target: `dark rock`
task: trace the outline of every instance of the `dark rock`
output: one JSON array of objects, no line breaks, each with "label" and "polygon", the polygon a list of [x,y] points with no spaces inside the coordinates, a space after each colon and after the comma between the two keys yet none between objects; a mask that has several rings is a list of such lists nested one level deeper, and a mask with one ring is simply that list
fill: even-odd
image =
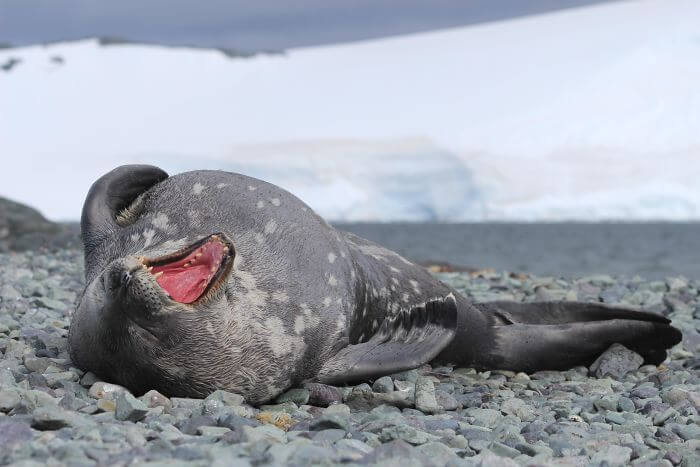
[{"label": "dark rock", "polygon": [[627,373],[637,370],[642,365],[644,361],[643,357],[620,344],[613,344],[602,354],[596,359],[589,369],[591,375],[601,378],[608,376],[620,381]]},{"label": "dark rock", "polygon": [[332,404],[343,402],[343,393],[339,388],[319,383],[309,383],[304,386],[309,392],[309,398],[308,402],[309,404],[321,407],[327,407]]},{"label": "dark rock", "polygon": [[365,464],[375,465],[380,463],[393,461],[392,465],[417,466],[431,466],[436,465],[432,460],[415,448],[406,442],[401,440],[394,440],[377,447],[363,458],[361,462]]},{"label": "dark rock", "polygon": [[217,421],[213,417],[207,416],[197,416],[184,420],[176,424],[176,427],[179,428],[182,433],[190,435],[196,435],[199,427],[206,426],[217,426]]},{"label": "dark rock", "polygon": [[118,420],[135,422],[144,419],[148,412],[148,409],[144,403],[125,391],[117,393],[115,417]]},{"label": "dark rock", "polygon": [[310,422],[309,429],[311,431],[317,431],[329,429],[341,429],[349,432],[349,423],[347,418],[337,415],[327,414],[320,417]]}]

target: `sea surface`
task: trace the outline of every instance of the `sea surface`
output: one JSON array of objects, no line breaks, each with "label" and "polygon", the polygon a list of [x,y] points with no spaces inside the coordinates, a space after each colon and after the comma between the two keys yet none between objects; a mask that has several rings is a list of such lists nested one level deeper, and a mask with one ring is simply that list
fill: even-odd
[{"label": "sea surface", "polygon": [[535,223],[525,224],[503,223],[457,224],[429,223],[365,223],[343,224],[336,223],[337,228],[355,233],[389,248],[414,261],[425,263],[443,262],[470,268],[487,268],[552,276],[571,277],[603,273],[618,276],[640,276],[646,279],[659,279],[669,276],[684,275],[689,278],[700,278],[700,223]]}]

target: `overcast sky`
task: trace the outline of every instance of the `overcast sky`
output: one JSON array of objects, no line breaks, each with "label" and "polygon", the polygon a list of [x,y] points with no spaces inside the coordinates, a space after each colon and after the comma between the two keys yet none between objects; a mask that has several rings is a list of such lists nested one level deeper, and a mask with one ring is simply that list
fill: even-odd
[{"label": "overcast sky", "polygon": [[107,36],[139,41],[181,45],[228,47],[244,51],[277,50],[293,47],[350,41],[444,28],[519,16],[557,9],[604,2],[612,0],[297,0],[293,2],[273,0],[0,0],[0,42],[18,45],[83,38],[90,36]]}]

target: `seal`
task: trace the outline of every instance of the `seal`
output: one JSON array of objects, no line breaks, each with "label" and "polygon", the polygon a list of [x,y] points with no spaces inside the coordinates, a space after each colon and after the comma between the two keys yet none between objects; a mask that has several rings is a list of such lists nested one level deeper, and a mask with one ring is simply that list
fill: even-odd
[{"label": "seal", "polygon": [[332,384],[362,381],[436,362],[490,369],[525,371],[566,368],[589,363],[616,341],[640,353],[648,363],[658,364],[667,356],[664,350],[680,341],[681,335],[666,318],[652,313],[613,307],[599,303],[474,303],[400,255],[362,238],[331,227],[299,199],[277,186],[243,175],[218,171],[194,171],[172,176],[153,166],[120,166],[97,180],[89,191],[82,211],[81,228],[85,252],[86,288],[73,315],[69,333],[70,354],[76,365],[140,394],[152,388],[170,396],[201,397],[219,388],[239,393],[254,405],[270,400],[292,386],[311,380]]}]

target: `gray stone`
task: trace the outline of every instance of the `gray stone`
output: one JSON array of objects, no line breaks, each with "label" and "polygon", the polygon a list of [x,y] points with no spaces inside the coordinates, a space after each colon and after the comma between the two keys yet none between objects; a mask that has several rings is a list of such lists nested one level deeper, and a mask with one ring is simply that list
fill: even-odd
[{"label": "gray stone", "polygon": [[298,406],[306,404],[309,402],[310,395],[310,391],[305,388],[294,388],[289,390],[277,397],[276,402],[279,403],[290,402],[294,402]]},{"label": "gray stone", "polygon": [[120,392],[116,398],[116,403],[115,418],[118,420],[136,422],[145,418],[148,413],[148,409],[144,403],[127,392]]},{"label": "gray stone", "polygon": [[459,458],[455,452],[443,443],[437,442],[429,442],[419,446],[417,450],[427,456],[431,461],[440,465],[445,465],[451,461],[457,461]]},{"label": "gray stone", "polygon": [[[238,394],[223,390],[216,390],[207,396],[205,400],[214,400],[221,401],[224,405],[229,407],[240,406],[245,403],[245,398]],[[192,402],[191,406],[192,405],[196,406],[202,402]],[[193,399],[189,399],[189,401],[197,401],[199,400]],[[182,398],[180,401],[184,401]]]},{"label": "gray stone", "polygon": [[17,391],[9,389],[5,390],[0,389],[0,411],[5,413],[9,412],[14,409],[20,405],[21,400],[20,396]]},{"label": "gray stone", "polygon": [[350,427],[349,423],[348,418],[343,416],[334,414],[325,414],[310,422],[309,427],[309,431],[319,431],[329,429],[340,429],[345,431],[349,431]]},{"label": "gray stone", "polygon": [[139,398],[148,408],[163,407],[165,412],[169,411],[172,406],[171,400],[162,394],[155,390],[150,390],[140,397]]},{"label": "gray stone", "polygon": [[442,408],[438,405],[435,393],[434,383],[430,378],[421,376],[416,379],[415,390],[415,407],[422,412],[430,414],[438,413],[442,411]]},{"label": "gray stone", "polygon": [[372,388],[373,391],[379,393],[386,393],[390,392],[394,390],[394,383],[390,376],[385,376],[378,379],[373,383]]},{"label": "gray stone", "polygon": [[40,407],[34,410],[32,414],[32,427],[38,430],[57,430],[71,425],[74,419],[69,412],[56,406],[52,407]]},{"label": "gray stone", "polygon": [[309,404],[321,407],[328,407],[329,405],[343,402],[343,393],[339,388],[319,383],[307,383],[305,387],[309,392],[309,398],[308,402]]},{"label": "gray stone", "polygon": [[639,354],[628,349],[620,344],[613,344],[595,360],[589,369],[591,374],[599,378],[603,378],[607,376],[620,380],[629,372],[637,370],[642,364],[644,360]]},{"label": "gray stone", "polygon": [[436,400],[441,409],[448,411],[453,411],[461,408],[462,404],[457,401],[452,395],[442,390],[435,390],[435,396]]},{"label": "gray stone", "polygon": [[627,465],[629,463],[632,453],[632,449],[628,447],[624,447],[615,445],[610,445],[593,454],[590,461],[595,464],[599,464],[605,462],[610,467]]}]

